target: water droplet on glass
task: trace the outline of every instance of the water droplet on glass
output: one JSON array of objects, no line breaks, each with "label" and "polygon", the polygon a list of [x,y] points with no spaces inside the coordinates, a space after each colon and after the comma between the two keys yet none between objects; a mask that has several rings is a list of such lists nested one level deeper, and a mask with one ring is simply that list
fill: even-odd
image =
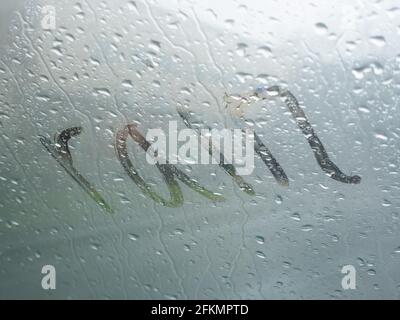
[{"label": "water droplet on glass", "polygon": [[328,27],[323,23],[320,22],[315,24],[316,32],[319,34],[324,35],[322,34],[327,34],[328,30]]},{"label": "water droplet on glass", "polygon": [[122,82],[122,86],[128,88],[133,88],[133,84],[131,80],[125,80],[123,81]]},{"label": "water droplet on glass", "polygon": [[262,259],[266,259],[266,258],[265,254],[261,251],[256,251],[256,256]]},{"label": "water droplet on glass", "polygon": [[111,94],[109,90],[110,89],[102,88],[94,88],[94,91],[95,95],[100,94],[98,95],[111,96]]},{"label": "water droplet on glass", "polygon": [[386,42],[385,38],[382,36],[374,36],[369,38],[370,42],[376,46],[381,47],[385,46]]},{"label": "water droplet on glass", "polygon": [[239,57],[244,57],[246,53],[246,50],[248,46],[244,43],[238,43],[237,46],[236,51],[237,55],[241,56]]},{"label": "water droplet on glass", "polygon": [[264,237],[260,236],[256,236],[256,242],[259,244],[264,244],[265,240]]},{"label": "water droplet on glass", "polygon": [[302,231],[307,232],[311,231],[313,230],[313,226],[309,224],[305,225],[304,225],[301,227]]},{"label": "water droplet on glass", "polygon": [[134,241],[138,240],[139,236],[138,235],[133,233],[129,233],[128,236],[129,239],[133,241]]}]

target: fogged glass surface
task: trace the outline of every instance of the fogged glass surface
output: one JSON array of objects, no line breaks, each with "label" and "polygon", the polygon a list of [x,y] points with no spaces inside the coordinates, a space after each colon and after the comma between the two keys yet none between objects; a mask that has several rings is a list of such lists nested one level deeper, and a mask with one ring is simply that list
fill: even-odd
[{"label": "fogged glass surface", "polygon": [[[399,94],[400,90],[400,8],[395,1],[259,1],[206,1],[50,0],[0,2],[0,298],[134,298],[139,299],[204,298],[208,299],[319,298],[400,298],[400,182],[399,178],[400,134]],[[331,178],[321,169],[309,144],[284,103],[278,99],[257,101],[246,115],[246,125],[251,126],[285,171],[289,182],[287,186],[279,184],[256,153],[254,171],[243,178],[254,188],[254,196],[242,191],[229,174],[217,165],[175,165],[204,187],[224,197],[224,201],[211,201],[177,179],[184,199],[180,206],[170,207],[156,202],[135,183],[122,166],[116,150],[116,134],[128,124],[135,123],[142,134],[152,127],[167,130],[169,121],[176,120],[180,129],[186,126],[176,110],[180,107],[189,108],[198,121],[214,127],[229,126],[224,97],[276,85],[287,88],[297,99],[332,161],[347,175],[360,175],[361,183],[343,183]],[[65,129],[78,127],[82,130],[68,141],[74,169],[97,191],[97,196],[80,185],[44,145]],[[169,199],[169,191],[160,170],[147,162],[144,151],[129,137],[127,147],[130,159],[141,176],[160,196]],[[44,290],[42,268],[46,265],[54,266],[56,273],[56,290]],[[353,266],[355,289],[343,286],[343,266]],[[103,200],[111,210],[99,204]]]}]

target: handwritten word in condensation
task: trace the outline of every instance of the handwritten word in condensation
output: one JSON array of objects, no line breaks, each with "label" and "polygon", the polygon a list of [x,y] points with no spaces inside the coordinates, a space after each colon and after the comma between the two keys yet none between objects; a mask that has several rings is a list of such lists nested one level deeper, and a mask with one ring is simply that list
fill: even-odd
[{"label": "handwritten word in condensation", "polygon": [[[128,176],[132,179],[142,192],[158,204],[169,207],[177,207],[182,206],[184,199],[178,180],[199,194],[212,201],[222,201],[226,199],[220,194],[209,190],[170,163],[163,164],[157,163],[155,165],[162,175],[169,191],[170,199],[166,199],[159,195],[141,176],[128,156],[127,143],[128,137],[132,138],[146,153],[151,145],[140,132],[134,124],[128,124],[116,132],[115,148],[118,159]],[[361,177],[357,175],[350,176],[343,173],[330,159],[322,143],[313,129],[302,108],[293,94],[289,90],[276,86],[268,88],[259,87],[252,91],[242,94],[225,96],[226,111],[234,120],[243,119],[245,109],[250,107],[253,102],[278,97],[283,100],[303,134],[306,138],[321,169],[333,179],[343,183],[352,184],[357,184],[361,182]],[[55,136],[54,141],[40,135],[40,141],[50,154],[56,159],[59,164],[95,202],[108,213],[114,213],[111,207],[102,196],[90,182],[75,168],[68,145],[69,139],[82,133],[82,128],[78,126],[65,129]],[[280,185],[288,186],[289,180],[283,169],[267,147],[263,143],[256,133],[254,149]],[[219,152],[219,166],[229,175],[242,191],[250,195],[256,195],[253,187],[245,181],[243,177],[237,174],[235,166],[224,161],[224,155],[210,143],[208,152],[212,157],[214,152]],[[181,109],[177,112],[187,127],[196,130],[189,112]]]}]

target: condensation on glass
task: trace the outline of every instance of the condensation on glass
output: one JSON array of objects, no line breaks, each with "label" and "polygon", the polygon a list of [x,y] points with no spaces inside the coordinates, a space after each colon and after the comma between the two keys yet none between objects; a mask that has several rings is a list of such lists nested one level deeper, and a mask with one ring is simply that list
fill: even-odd
[{"label": "condensation on glass", "polygon": [[[224,1],[33,0],[0,2],[0,298],[90,298],[191,299],[334,298],[400,298],[400,199],[399,195],[400,119],[398,96],[400,89],[400,8],[395,1],[324,1],[296,3],[292,1]],[[150,165],[144,156],[152,141],[145,140],[145,132],[153,127],[168,131],[169,121],[176,121],[179,128],[251,128],[256,134],[255,167],[251,175],[241,176],[232,165]],[[44,265],[55,266],[57,283],[56,290],[44,290],[41,285]],[[356,289],[342,287],[344,265],[355,269]]]}]

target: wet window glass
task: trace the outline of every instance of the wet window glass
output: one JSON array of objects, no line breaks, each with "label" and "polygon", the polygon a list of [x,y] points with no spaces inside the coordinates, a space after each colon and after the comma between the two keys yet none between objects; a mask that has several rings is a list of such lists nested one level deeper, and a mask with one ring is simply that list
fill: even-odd
[{"label": "wet window glass", "polygon": [[297,299],[400,298],[400,199],[399,195],[400,121],[398,94],[400,87],[400,8],[396,1],[274,1],[82,0],[1,0],[0,11],[0,298],[149,299]]}]

